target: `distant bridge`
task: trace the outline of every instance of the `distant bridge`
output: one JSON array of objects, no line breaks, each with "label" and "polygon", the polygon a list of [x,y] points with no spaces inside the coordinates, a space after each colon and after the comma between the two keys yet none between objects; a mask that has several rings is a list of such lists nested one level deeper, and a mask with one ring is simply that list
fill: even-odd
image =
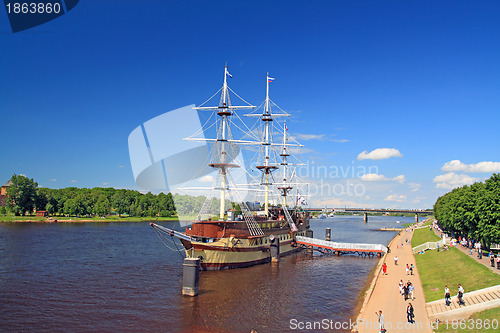
[{"label": "distant bridge", "polygon": [[386,208],[388,209],[378,208],[307,208],[306,211],[313,212],[339,212],[368,213],[372,212],[377,213],[411,213],[429,215],[433,214],[433,210],[411,209],[394,209]]},{"label": "distant bridge", "polygon": [[415,214],[415,222],[418,222],[418,215],[433,215],[433,210],[411,209],[395,209],[373,208],[309,208],[305,211],[314,212],[346,212],[359,213],[363,213],[365,222],[368,222],[368,213],[402,213],[409,214],[407,213]]}]

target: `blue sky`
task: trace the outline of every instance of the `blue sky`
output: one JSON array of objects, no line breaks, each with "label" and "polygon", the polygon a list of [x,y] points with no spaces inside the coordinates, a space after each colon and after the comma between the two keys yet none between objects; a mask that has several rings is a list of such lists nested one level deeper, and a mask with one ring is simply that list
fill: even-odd
[{"label": "blue sky", "polygon": [[[40,26],[15,34],[11,33],[5,10],[0,9],[0,105],[1,115],[0,148],[0,178],[6,181],[14,172],[32,177],[41,185],[54,188],[107,186],[136,189],[128,155],[127,138],[132,130],[149,119],[176,108],[203,102],[220,87],[225,62],[232,74],[231,87],[247,100],[259,105],[264,96],[263,78],[268,71],[276,80],[272,85],[272,99],[294,116],[289,123],[290,131],[308,148],[302,159],[309,162],[308,178],[311,183],[336,190],[321,193],[310,199],[312,205],[426,208],[431,207],[437,197],[453,187],[483,179],[500,170],[498,123],[500,119],[500,2],[493,1],[121,1],[82,1],[66,15]],[[311,177],[311,168],[319,166],[344,170],[372,170],[356,177]],[[357,194],[347,193],[350,186],[359,190]],[[373,150],[381,159],[371,159]]]}]

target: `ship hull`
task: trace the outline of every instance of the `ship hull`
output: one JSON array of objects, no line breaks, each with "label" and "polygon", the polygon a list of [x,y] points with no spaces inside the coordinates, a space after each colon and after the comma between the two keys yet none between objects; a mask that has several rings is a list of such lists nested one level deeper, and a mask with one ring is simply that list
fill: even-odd
[{"label": "ship hull", "polygon": [[[271,261],[270,240],[271,234],[268,234],[263,237],[255,238],[238,238],[232,237],[222,238],[213,243],[190,242],[184,245],[186,249],[186,256],[200,259],[200,266],[202,270],[216,270],[238,268],[267,263]],[[273,233],[273,237],[278,238],[279,240],[280,257],[299,251],[300,247],[295,246],[294,238],[296,235],[301,236],[306,236],[306,229],[294,233],[288,232],[280,234]]]}]

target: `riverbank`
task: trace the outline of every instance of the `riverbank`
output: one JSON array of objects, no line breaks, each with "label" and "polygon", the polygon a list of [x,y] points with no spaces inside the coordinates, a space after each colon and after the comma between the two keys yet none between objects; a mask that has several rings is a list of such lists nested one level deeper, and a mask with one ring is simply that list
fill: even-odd
[{"label": "riverbank", "polygon": [[[365,298],[357,317],[357,326],[354,332],[365,333],[379,332],[378,323],[378,318],[375,313],[382,309],[385,320],[385,326],[388,331],[413,332],[432,332],[431,326],[425,310],[425,300],[417,268],[414,269],[414,275],[407,275],[405,270],[406,264],[415,265],[415,259],[413,255],[411,246],[405,241],[411,239],[413,232],[413,227],[401,232],[391,241],[389,245],[391,252],[380,260],[368,290],[365,294]],[[398,284],[400,280],[411,282],[415,288],[414,292],[415,300],[405,301],[399,292]],[[415,323],[411,324],[406,321],[406,306],[411,302],[415,312]],[[387,274],[383,274],[382,265],[387,263]],[[398,266],[394,262],[394,256],[398,256]]]},{"label": "riverbank", "polygon": [[[378,278],[381,273],[383,263],[385,262],[385,258],[388,254],[384,255],[386,256],[380,258],[378,262],[372,269],[369,274],[367,278],[367,282],[360,292],[358,298],[355,308],[353,318],[352,316],[352,321],[357,321],[360,317],[362,312],[365,308],[372,294]],[[395,244],[395,241],[400,234],[401,233],[397,233],[389,243],[387,247],[389,249]],[[353,331],[356,332],[356,330]]]},{"label": "riverbank", "polygon": [[44,217],[28,216],[21,217],[8,215],[9,216],[0,216],[0,223],[92,223],[115,222],[131,222],[135,223],[142,222],[149,222],[153,221],[158,222],[173,222],[178,221],[178,217],[120,217],[116,216],[103,218],[99,217],[85,217],[79,218],[73,217],[55,216],[48,218]]}]

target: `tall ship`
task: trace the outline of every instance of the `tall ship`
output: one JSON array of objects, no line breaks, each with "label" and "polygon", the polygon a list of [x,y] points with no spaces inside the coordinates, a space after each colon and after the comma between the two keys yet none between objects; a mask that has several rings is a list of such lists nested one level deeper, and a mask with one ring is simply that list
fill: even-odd
[{"label": "tall ship", "polygon": [[[299,250],[294,241],[296,236],[305,236],[312,233],[309,229],[309,213],[301,208],[305,203],[304,184],[300,182],[295,170],[300,163],[294,158],[292,152],[303,147],[288,134],[286,119],[289,115],[272,102],[269,96],[269,83],[275,79],[266,74],[266,97],[260,108],[249,104],[240,106],[232,105],[230,91],[237,96],[228,86],[228,77],[232,77],[225,66],[224,71],[224,78],[217,106],[204,106],[208,101],[194,108],[199,112],[208,114],[207,121],[211,125],[213,138],[185,138],[194,141],[206,141],[210,149],[209,165],[215,175],[212,187],[205,189],[209,192],[199,213],[181,232],[155,223],[150,223],[154,229],[181,241],[187,258],[199,258],[201,270],[212,270],[237,268],[266,263],[272,260],[271,252],[283,256]],[[242,156],[246,149],[255,157],[246,161]],[[234,172],[243,175],[246,182],[233,177]],[[239,138],[235,138],[233,127],[237,127],[241,133]],[[249,197],[263,198],[263,203],[249,200]],[[237,124],[244,118],[254,125]],[[214,205],[219,212],[214,212]],[[274,108],[280,111],[273,113]],[[250,112],[242,115],[241,112]]]}]

